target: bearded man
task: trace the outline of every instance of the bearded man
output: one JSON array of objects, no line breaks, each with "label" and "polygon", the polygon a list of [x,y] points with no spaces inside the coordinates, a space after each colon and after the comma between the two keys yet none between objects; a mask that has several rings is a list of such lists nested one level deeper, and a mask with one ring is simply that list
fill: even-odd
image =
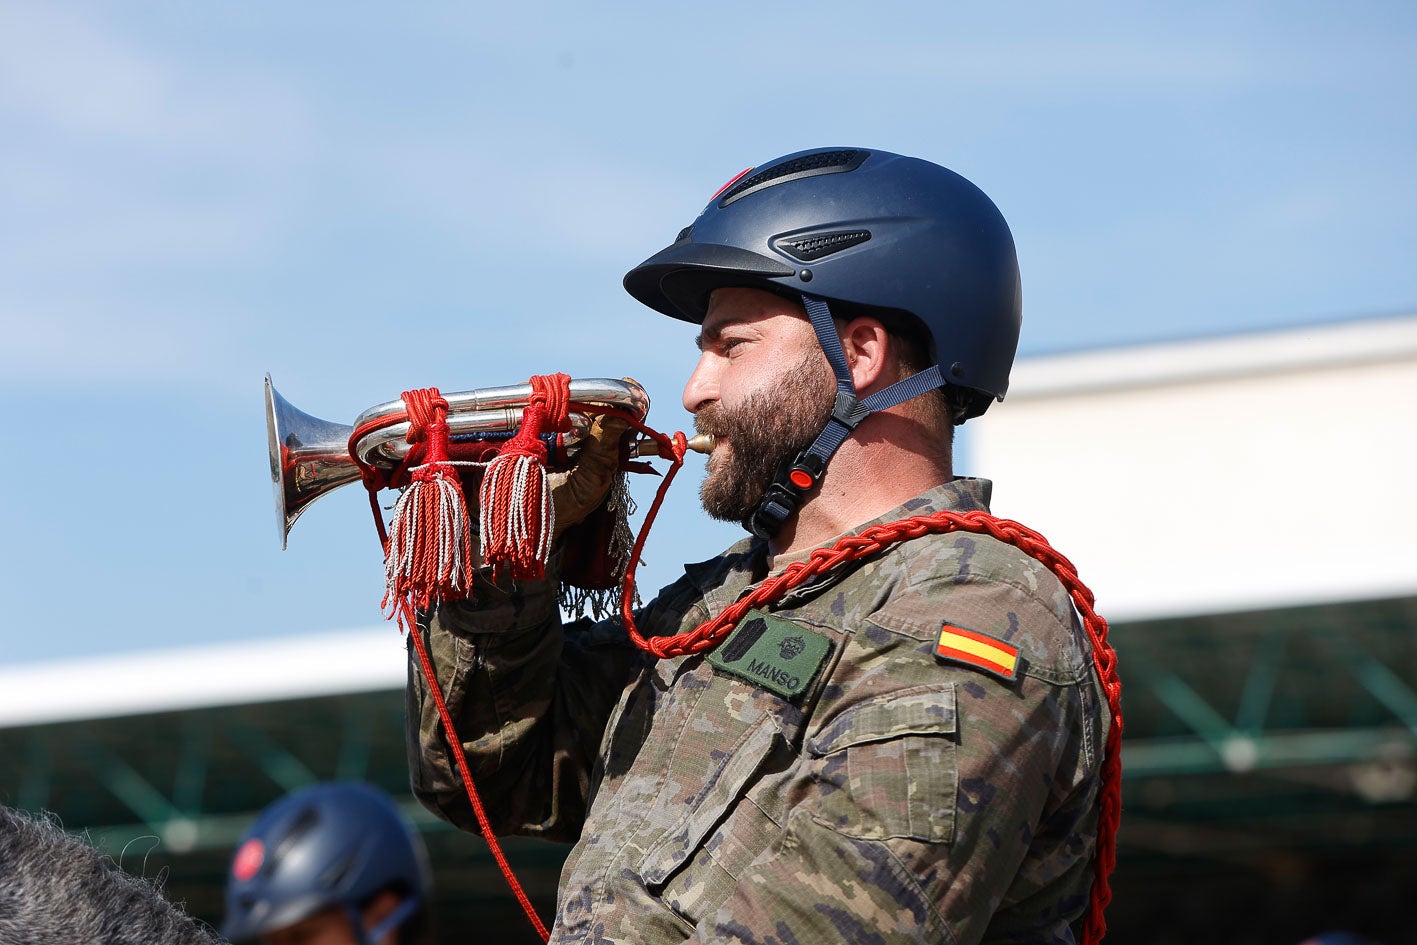
[{"label": "bearded man", "polygon": [[[561,623],[552,581],[509,584],[483,578],[469,601],[440,604],[419,621],[495,830],[574,842],[563,871],[552,942],[1073,942],[1088,909],[1097,847],[1099,772],[1109,719],[1089,647],[1065,590],[1043,564],[988,536],[955,532],[918,536],[819,575],[751,611],[709,652],[658,660],[631,646],[619,621]],[[712,618],[792,562],[865,528],[939,511],[987,510],[991,484],[953,474],[951,430],[1005,394],[1019,329],[1019,279],[1012,237],[993,203],[964,178],[932,163],[859,147],[797,152],[735,177],[672,244],[627,274],[626,290],[656,311],[700,325],[698,361],[684,389],[684,405],[716,440],[701,495],[709,515],[743,522],[753,536],[686,572],[637,614],[644,635],[682,634]],[[414,790],[433,811],[465,829],[477,830],[425,685],[415,672],[409,688]],[[620,431],[602,423],[586,451],[604,457]]]}]

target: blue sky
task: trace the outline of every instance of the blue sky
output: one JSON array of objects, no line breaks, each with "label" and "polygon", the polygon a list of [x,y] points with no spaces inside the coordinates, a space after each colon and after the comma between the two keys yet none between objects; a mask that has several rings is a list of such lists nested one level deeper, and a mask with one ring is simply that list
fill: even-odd
[{"label": "blue sky", "polygon": [[[366,505],[355,487],[320,500],[280,551],[267,476],[261,384],[265,371],[298,408],[341,423],[413,386],[458,390],[523,382],[532,373],[638,377],[655,399],[650,422],[667,431],[688,425],[678,392],[692,361],[692,329],[639,308],[619,287],[625,270],[672,239],[728,176],[785,152],[823,145],[876,147],[932,159],[965,174],[995,199],[1014,228],[1025,284],[1025,355],[1411,311],[1417,304],[1417,7],[1404,3],[925,4],[656,4],[77,3],[0,1],[0,395],[9,406],[8,460],[0,470],[9,528],[0,552],[0,663],[368,626],[380,619],[381,561]],[[697,512],[693,460],[649,542],[643,580],[648,590],[738,537]]]}]

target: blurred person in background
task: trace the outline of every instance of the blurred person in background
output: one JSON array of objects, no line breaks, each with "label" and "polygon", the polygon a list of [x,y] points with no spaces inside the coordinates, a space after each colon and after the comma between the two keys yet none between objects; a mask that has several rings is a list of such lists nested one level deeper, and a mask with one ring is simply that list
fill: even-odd
[{"label": "blurred person in background", "polygon": [[369,784],[333,782],[313,785],[283,796],[264,810],[239,843],[229,869],[222,935],[238,945],[427,945],[433,941],[428,905],[432,887],[426,851],[414,828],[386,793]]}]

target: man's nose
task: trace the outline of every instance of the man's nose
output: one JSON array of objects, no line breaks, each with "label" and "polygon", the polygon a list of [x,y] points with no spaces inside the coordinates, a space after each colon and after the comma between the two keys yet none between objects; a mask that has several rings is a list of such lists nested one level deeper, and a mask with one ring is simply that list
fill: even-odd
[{"label": "man's nose", "polygon": [[682,401],[684,408],[691,413],[697,413],[700,408],[718,398],[717,381],[717,372],[713,365],[709,352],[703,352],[699,359],[683,390]]}]

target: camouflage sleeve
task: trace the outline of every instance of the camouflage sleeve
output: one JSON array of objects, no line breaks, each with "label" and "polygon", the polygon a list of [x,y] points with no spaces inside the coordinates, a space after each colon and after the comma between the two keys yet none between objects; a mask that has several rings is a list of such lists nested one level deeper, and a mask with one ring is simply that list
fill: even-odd
[{"label": "camouflage sleeve", "polygon": [[[638,657],[616,625],[581,621],[563,626],[557,609],[555,582],[497,582],[480,577],[469,600],[439,605],[431,614],[421,615],[417,631],[423,639],[479,793],[495,830],[565,841],[576,839],[584,819],[591,776],[607,720]],[[417,653],[411,641],[406,723],[412,791],[434,813],[465,830],[479,830]]]}]

